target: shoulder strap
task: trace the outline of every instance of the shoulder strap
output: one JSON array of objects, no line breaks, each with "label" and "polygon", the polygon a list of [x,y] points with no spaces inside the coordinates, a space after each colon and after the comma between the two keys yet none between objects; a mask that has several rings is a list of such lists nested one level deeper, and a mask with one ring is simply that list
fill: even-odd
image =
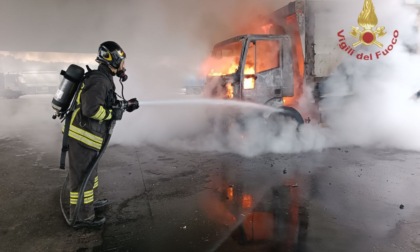
[{"label": "shoulder strap", "polygon": [[86,65],[87,71],[84,76],[82,80],[82,81],[86,79],[88,77],[94,73],[98,73],[106,77],[108,76],[104,73],[96,69],[92,70],[88,65]]},{"label": "shoulder strap", "polygon": [[60,161],[60,169],[65,169],[65,165],[66,153],[69,149],[68,138],[69,138],[68,133],[69,133],[70,123],[73,112],[71,112],[66,115],[64,128],[62,145]]}]

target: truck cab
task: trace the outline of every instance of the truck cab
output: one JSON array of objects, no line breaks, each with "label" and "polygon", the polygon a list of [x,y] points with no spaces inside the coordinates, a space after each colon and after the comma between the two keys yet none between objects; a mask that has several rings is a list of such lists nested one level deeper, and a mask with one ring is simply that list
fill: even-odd
[{"label": "truck cab", "polygon": [[299,124],[304,123],[302,115],[294,108],[285,103],[287,97],[294,97],[295,93],[294,69],[295,65],[293,58],[292,43],[291,38],[287,35],[253,34],[248,34],[235,37],[219,43],[214,46],[211,56],[206,64],[208,73],[204,90],[204,95],[212,98],[231,99],[251,102],[268,105],[279,109],[279,111],[265,117],[271,125],[277,125],[282,121],[284,117],[295,120]]},{"label": "truck cab", "polygon": [[209,66],[209,73],[206,82],[206,93],[213,97],[242,100],[264,104],[273,100],[282,101],[283,97],[291,97],[294,95],[293,80],[293,62],[291,52],[291,39],[286,35],[256,35],[244,35],[235,37],[219,43],[214,46]]},{"label": "truck cab", "polygon": [[[293,114],[301,114],[308,120],[322,121],[321,112],[318,107],[318,103],[322,95],[320,92],[322,84],[340,64],[343,54],[341,50],[337,45],[336,32],[346,26],[348,22],[337,20],[329,13],[333,7],[345,9],[346,5],[337,0],[326,1],[304,0],[295,0],[269,14],[249,20],[249,30],[246,31],[246,35],[237,36],[219,43],[214,46],[211,59],[203,65],[210,65],[204,90],[204,95],[217,98],[235,99],[259,103],[294,111]],[[313,106],[299,107],[299,101],[303,94],[306,87],[313,92],[313,99],[306,102],[314,102]]]}]

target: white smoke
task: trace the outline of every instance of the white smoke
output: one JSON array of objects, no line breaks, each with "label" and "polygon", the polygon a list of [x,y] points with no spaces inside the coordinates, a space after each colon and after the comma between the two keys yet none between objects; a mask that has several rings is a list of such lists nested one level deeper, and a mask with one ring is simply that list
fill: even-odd
[{"label": "white smoke", "polygon": [[25,62],[30,61],[46,63],[60,63],[75,64],[79,64],[84,65],[89,64],[91,65],[95,63],[94,59],[96,58],[96,54],[92,53],[91,54],[73,53],[48,52],[20,52],[0,51],[0,57],[8,57]]},{"label": "white smoke", "polygon": [[417,68],[420,64],[420,56],[410,52],[409,48],[417,43],[417,35],[413,30],[416,20],[416,12],[396,1],[390,1],[387,5],[376,3],[376,11],[380,24],[387,28],[388,35],[383,38],[384,49],[376,48],[364,53],[383,51],[390,44],[394,29],[399,31],[398,41],[389,54],[373,61],[363,61],[348,57],[326,83],[326,91],[334,95],[325,99],[321,105],[336,142],[343,145],[348,145],[346,144],[379,147],[385,146],[419,150],[420,145],[414,141],[419,134],[420,118],[416,116],[420,108],[420,103],[413,99],[413,95],[420,90],[420,77],[417,73]]}]

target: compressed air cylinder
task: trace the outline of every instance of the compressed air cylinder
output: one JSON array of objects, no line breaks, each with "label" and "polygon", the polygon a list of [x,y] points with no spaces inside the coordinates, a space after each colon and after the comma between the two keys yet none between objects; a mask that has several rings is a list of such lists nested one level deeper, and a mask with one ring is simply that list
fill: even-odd
[{"label": "compressed air cylinder", "polygon": [[73,64],[68,67],[66,71],[62,70],[60,74],[64,76],[63,77],[58,89],[52,101],[52,106],[58,113],[62,113],[67,110],[84,75],[84,69],[81,67]]}]

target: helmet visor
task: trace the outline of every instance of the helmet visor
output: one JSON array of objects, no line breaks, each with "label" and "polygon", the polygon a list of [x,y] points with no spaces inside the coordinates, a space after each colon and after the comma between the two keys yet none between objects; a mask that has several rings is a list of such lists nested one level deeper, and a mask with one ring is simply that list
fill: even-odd
[{"label": "helmet visor", "polygon": [[112,57],[112,61],[111,65],[116,68],[118,69],[121,63],[126,57],[126,56],[125,52],[119,49],[118,49],[111,52]]}]

